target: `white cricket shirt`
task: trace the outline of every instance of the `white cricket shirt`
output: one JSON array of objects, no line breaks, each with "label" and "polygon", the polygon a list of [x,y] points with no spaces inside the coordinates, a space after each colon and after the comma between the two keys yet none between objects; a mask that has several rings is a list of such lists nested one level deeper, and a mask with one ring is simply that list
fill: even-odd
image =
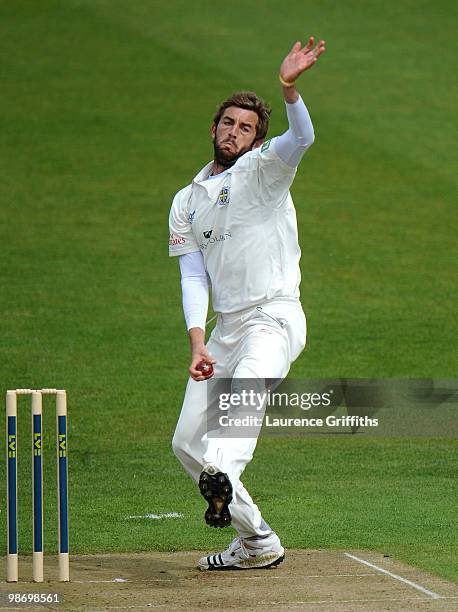
[{"label": "white cricket shirt", "polygon": [[299,266],[300,252],[295,209],[289,190],[297,169],[289,166],[278,157],[274,144],[275,138],[265,142],[262,147],[246,153],[227,171],[208,180],[213,161],[206,165],[188,186],[178,192],[173,200],[169,220],[169,254],[174,257],[200,250],[211,282],[213,308],[215,312],[231,313],[256,305],[276,297],[299,297],[300,270]]}]

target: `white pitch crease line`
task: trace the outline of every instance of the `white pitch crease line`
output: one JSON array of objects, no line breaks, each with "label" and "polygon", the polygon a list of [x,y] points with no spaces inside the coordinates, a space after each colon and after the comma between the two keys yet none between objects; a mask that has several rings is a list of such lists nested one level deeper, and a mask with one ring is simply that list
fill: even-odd
[{"label": "white pitch crease line", "polygon": [[128,516],[125,518],[130,519],[149,519],[158,520],[164,518],[184,518],[184,515],[182,513],[172,512],[169,512],[165,513],[157,514],[151,513],[143,515],[133,516]]},{"label": "white pitch crease line", "polygon": [[433,599],[442,599],[443,597],[435,592],[431,591],[420,585],[403,577],[393,573],[367,561],[349,553],[345,552],[344,555],[354,560],[391,577],[412,587],[419,591],[424,593]]}]

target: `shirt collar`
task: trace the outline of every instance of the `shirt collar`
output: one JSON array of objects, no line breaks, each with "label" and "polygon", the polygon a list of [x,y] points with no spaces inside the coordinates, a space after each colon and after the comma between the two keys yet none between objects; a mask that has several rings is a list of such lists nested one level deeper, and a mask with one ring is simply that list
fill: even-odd
[{"label": "shirt collar", "polygon": [[[206,180],[208,177],[214,162],[212,161],[203,167],[199,173],[195,177],[192,182],[193,186],[197,185],[204,188],[210,198],[216,197],[221,189],[221,185],[220,181],[216,178],[212,180]],[[227,179],[233,168],[229,168],[222,178]]]},{"label": "shirt collar", "polygon": [[[214,162],[212,161],[208,163],[198,172],[198,173],[194,178],[192,182],[195,183],[200,183],[205,180],[208,179],[210,172]],[[220,174],[224,174],[224,176],[226,176],[232,172],[232,166],[225,171],[225,172]],[[216,178],[216,176],[214,180],[218,180]]]},{"label": "shirt collar", "polygon": [[213,161],[207,163],[198,173],[194,178],[192,182],[195,183],[199,183],[207,178],[213,165]]}]

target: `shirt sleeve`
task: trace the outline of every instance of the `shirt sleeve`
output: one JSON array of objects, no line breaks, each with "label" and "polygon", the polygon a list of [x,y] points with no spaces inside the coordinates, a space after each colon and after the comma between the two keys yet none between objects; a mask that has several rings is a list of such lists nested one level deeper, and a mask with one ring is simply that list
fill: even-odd
[{"label": "shirt sleeve", "polygon": [[296,168],[289,165],[279,156],[275,146],[276,137],[265,142],[256,152],[258,156],[258,184],[260,200],[267,206],[272,208],[281,207],[285,202],[296,173]]},{"label": "shirt sleeve", "polygon": [[275,148],[278,155],[285,163],[292,167],[297,167],[306,150],[314,143],[314,131],[310,116],[306,107],[300,95],[298,100],[292,104],[285,102],[287,115],[289,124],[289,129],[283,134],[275,139]]},{"label": "shirt sleeve", "polygon": [[192,230],[192,214],[188,209],[186,191],[181,190],[174,198],[170,212],[169,219],[169,256],[178,256],[197,251],[199,251],[199,247],[197,243],[196,239]]},{"label": "shirt sleeve", "polygon": [[205,327],[208,308],[208,297],[209,293],[207,276],[203,259],[202,252],[194,252],[180,256],[179,259],[181,277],[183,308],[186,324],[188,330],[194,327],[198,327],[205,331]]}]

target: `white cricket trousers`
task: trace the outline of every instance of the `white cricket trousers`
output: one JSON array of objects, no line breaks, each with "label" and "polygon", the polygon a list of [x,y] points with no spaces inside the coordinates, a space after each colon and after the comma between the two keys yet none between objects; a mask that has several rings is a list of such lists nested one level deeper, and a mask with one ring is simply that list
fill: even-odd
[{"label": "white cricket trousers", "polygon": [[[229,314],[219,314],[216,325],[207,344],[207,348],[216,361],[214,365],[215,377],[235,379],[282,379],[286,377],[292,363],[304,349],[306,338],[306,320],[299,300],[295,298],[276,298],[255,307]],[[234,438],[208,435],[207,415],[207,381],[197,382],[189,378],[181,413],[176,428],[172,443],[173,450],[187,472],[197,483],[204,464],[213,463],[228,475],[233,487],[233,499],[229,507],[233,525],[241,537],[265,535],[269,530],[259,510],[240,480],[243,470],[252,458],[258,437]]]}]

